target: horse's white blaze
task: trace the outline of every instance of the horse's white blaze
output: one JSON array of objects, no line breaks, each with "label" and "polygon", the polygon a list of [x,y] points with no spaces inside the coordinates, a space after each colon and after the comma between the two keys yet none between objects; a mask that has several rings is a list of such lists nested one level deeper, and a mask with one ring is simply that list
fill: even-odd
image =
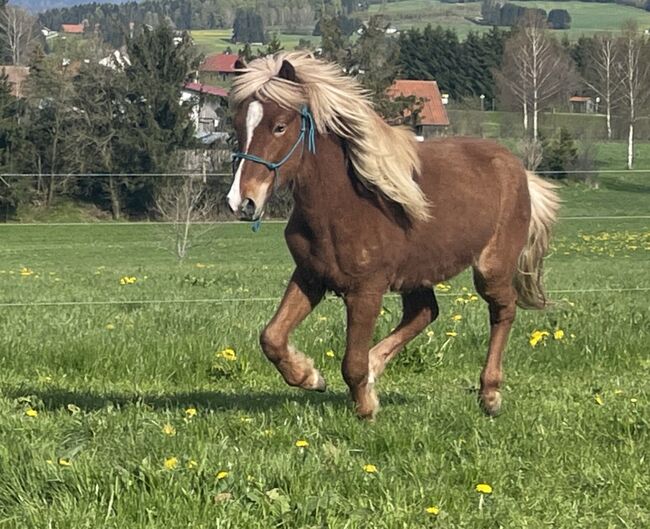
[{"label": "horse's white blaze", "polygon": [[[246,145],[243,153],[247,153],[253,138],[254,131],[261,121],[263,117],[263,107],[259,101],[252,101],[248,107],[246,119]],[[238,211],[242,201],[240,186],[241,173],[246,160],[241,160],[235,175],[233,183],[228,193],[227,198],[230,207],[234,212]]]}]

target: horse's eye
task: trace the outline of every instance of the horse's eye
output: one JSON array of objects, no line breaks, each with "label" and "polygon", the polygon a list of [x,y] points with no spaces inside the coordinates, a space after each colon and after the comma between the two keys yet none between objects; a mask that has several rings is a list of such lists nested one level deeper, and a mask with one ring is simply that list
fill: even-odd
[{"label": "horse's eye", "polygon": [[273,134],[283,134],[286,130],[286,125],[282,124],[277,124],[279,125],[276,125],[273,132],[275,133]]}]

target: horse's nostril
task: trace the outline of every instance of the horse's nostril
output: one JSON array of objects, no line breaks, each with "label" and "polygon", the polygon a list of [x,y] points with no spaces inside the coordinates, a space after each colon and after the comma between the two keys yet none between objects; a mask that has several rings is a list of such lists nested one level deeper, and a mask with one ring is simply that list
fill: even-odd
[{"label": "horse's nostril", "polygon": [[242,203],[240,209],[244,216],[248,218],[253,218],[256,210],[256,206],[253,200],[249,199],[245,199]]}]

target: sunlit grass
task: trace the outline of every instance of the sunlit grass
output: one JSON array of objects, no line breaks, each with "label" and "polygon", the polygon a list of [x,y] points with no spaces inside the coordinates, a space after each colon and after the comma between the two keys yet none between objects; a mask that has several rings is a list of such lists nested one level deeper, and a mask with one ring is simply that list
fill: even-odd
[{"label": "sunlit grass", "polygon": [[[557,307],[544,313],[519,311],[507,352],[504,414],[493,420],[483,417],[476,402],[476,387],[487,344],[487,310],[474,295],[468,273],[436,287],[442,309],[438,321],[412,343],[389,368],[379,386],[383,407],[375,424],[358,421],[352,413],[339,372],[344,346],[344,313],[339,299],[327,298],[296,332],[294,342],[315,359],[330,384],[326,394],[309,394],[286,387],[258,349],[257,334],[273,313],[292,267],[279,224],[265,223],[257,235],[246,225],[222,225],[179,266],[165,249],[156,226],[0,226],[0,302],[135,300],[205,300],[197,303],[0,308],[0,527],[175,527],[266,528],[270,527],[405,528],[437,526],[458,528],[497,527],[646,527],[650,524],[647,467],[650,386],[647,323],[650,318],[647,293],[556,293]],[[547,267],[550,290],[647,287],[649,221],[644,219],[561,221]],[[604,212],[647,198],[647,184],[637,175],[635,193],[620,190],[607,179],[598,191],[575,187],[563,189],[566,215],[584,210],[579,197],[588,193]],[[399,299],[386,297],[375,338],[385,335],[400,319]],[[491,486],[489,496],[476,491],[480,484]]]}]

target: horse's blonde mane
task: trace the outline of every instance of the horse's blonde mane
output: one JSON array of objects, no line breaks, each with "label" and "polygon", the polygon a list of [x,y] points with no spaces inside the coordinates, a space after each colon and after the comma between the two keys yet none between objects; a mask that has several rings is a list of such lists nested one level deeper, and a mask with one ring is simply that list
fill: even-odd
[{"label": "horse's blonde mane", "polygon": [[[344,74],[335,64],[314,58],[311,54],[300,52],[282,52],[277,54],[256,59],[249,63],[234,80],[230,98],[236,106],[251,97],[261,100],[271,100],[284,107],[299,110],[302,105],[307,104],[313,116],[318,132],[322,134],[330,131],[348,141],[350,158],[357,175],[369,188],[378,190],[391,200],[401,205],[411,218],[422,220],[429,218],[428,202],[413,176],[421,171],[414,135],[406,129],[387,125],[373,109],[366,92],[356,80]],[[297,83],[278,77],[281,66],[286,59],[295,68]]]}]

